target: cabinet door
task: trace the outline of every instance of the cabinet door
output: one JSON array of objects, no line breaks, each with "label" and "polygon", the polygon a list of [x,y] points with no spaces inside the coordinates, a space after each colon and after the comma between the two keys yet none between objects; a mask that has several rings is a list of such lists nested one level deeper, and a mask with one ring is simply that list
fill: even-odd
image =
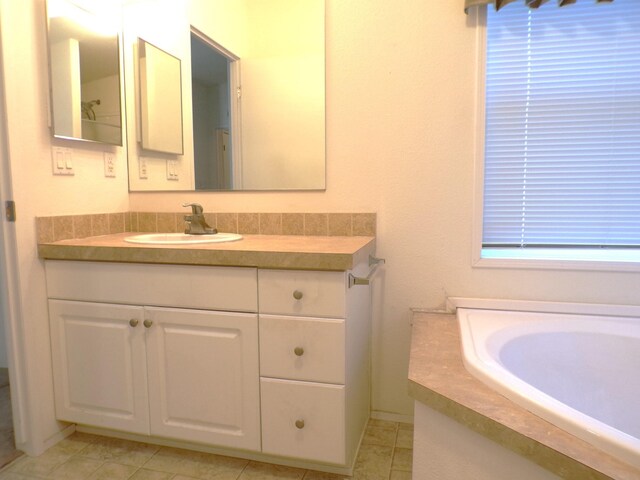
[{"label": "cabinet door", "polygon": [[50,300],[49,304],[56,413],[58,419],[71,422],[148,435],[148,407],[144,329],[142,325],[143,309],[138,307],[82,302]]},{"label": "cabinet door", "polygon": [[252,450],[260,450],[260,410],[259,391],[257,315],[167,308],[145,308],[147,331],[147,357],[149,380],[151,434],[184,440]]}]

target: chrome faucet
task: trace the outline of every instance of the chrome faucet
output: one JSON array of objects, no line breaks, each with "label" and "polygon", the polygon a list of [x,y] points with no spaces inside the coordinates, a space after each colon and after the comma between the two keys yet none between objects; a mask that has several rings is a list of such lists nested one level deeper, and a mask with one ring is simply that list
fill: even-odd
[{"label": "chrome faucet", "polygon": [[185,203],[182,207],[192,207],[192,215],[185,215],[184,219],[186,223],[185,228],[185,233],[188,234],[199,235],[212,234],[216,234],[217,230],[209,226],[206,222],[203,212],[203,208],[200,204],[194,203]]}]

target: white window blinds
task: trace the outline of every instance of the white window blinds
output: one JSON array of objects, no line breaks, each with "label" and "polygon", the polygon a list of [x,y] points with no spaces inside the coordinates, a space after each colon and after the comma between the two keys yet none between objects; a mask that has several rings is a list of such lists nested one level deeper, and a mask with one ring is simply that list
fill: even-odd
[{"label": "white window blinds", "polygon": [[640,247],[640,0],[617,0],[610,5],[583,1],[561,9],[550,3],[535,11],[513,4],[497,13],[488,8],[487,33],[485,167],[483,247]]}]

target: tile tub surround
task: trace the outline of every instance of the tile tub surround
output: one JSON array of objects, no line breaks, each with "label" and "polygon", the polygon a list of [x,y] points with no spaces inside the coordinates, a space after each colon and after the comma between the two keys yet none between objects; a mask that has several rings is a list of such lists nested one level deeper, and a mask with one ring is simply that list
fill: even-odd
[{"label": "tile tub surround", "polygon": [[620,461],[531,413],[494,391],[467,372],[462,361],[459,326],[455,314],[414,312],[412,324],[412,337],[409,372],[409,391],[412,397],[437,411],[450,417],[474,431],[527,458],[563,478],[580,480],[585,479],[593,480],[598,479],[631,480],[640,478],[640,470]]},{"label": "tile tub surround", "polygon": [[71,479],[104,480],[194,480],[198,479],[243,480],[259,479],[264,480],[288,479],[307,480],[410,480],[412,467],[412,425],[379,420],[370,420],[361,445],[353,477],[275,465],[205,453],[98,436],[82,433],[75,433],[38,457],[22,457],[0,471],[0,480]]},{"label": "tile tub surround", "polygon": [[[222,232],[246,234],[315,236],[376,236],[376,213],[220,213],[204,212],[207,223]],[[188,212],[184,211],[175,213],[167,212],[127,212],[103,214],[77,215],[37,217],[36,222],[38,243],[48,243],[66,239],[81,238],[127,232],[162,233],[175,233],[184,231],[184,217]]]}]

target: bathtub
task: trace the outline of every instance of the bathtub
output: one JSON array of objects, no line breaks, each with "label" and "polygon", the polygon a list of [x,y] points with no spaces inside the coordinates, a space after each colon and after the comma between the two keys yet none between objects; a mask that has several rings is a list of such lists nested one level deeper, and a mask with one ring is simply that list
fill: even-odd
[{"label": "bathtub", "polygon": [[456,308],[461,332],[464,365],[468,371],[488,386],[542,418],[629,464],[640,467],[640,318],[598,315],[495,310],[488,309]]}]

